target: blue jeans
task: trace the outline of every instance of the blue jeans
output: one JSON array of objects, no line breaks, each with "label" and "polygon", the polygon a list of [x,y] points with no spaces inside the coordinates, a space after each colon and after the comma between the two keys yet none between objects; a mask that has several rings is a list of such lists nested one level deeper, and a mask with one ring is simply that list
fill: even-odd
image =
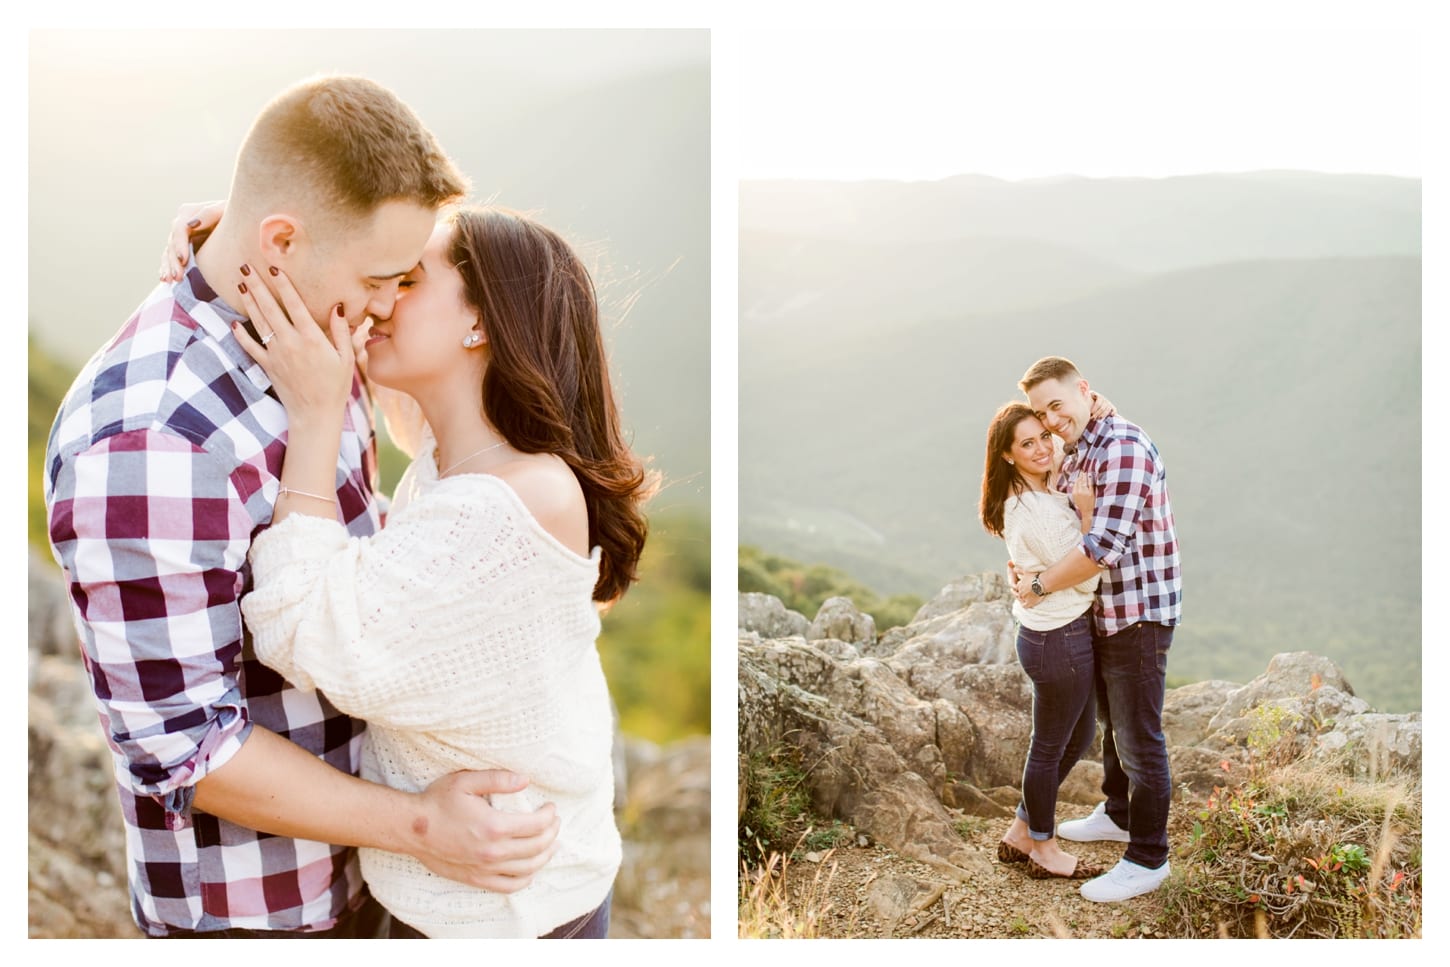
[{"label": "blue jeans", "polygon": [[1168,860],[1167,823],[1172,793],[1168,755],[1162,724],[1167,657],[1174,630],[1173,626],[1140,621],[1109,636],[1094,635],[1094,648],[1098,673],[1097,692],[1104,723],[1103,758],[1106,813],[1120,827],[1128,830],[1131,838],[1124,858],[1143,867],[1158,869]]},{"label": "blue jeans", "polygon": [[[612,896],[612,889],[601,905],[592,912],[585,914],[554,929],[538,939],[606,939],[608,933]],[[390,924],[389,939],[414,939],[427,938],[424,934],[405,922],[393,917]]]},{"label": "blue jeans", "polygon": [[1019,626],[1017,651],[1020,663],[1034,685],[1033,730],[1022,782],[1023,796],[1016,815],[1028,824],[1031,839],[1043,841],[1054,837],[1057,793],[1061,782],[1091,745],[1095,731],[1094,648],[1089,616],[1084,615],[1057,629],[1041,632]]},{"label": "blue jeans", "polygon": [[540,939],[606,939],[608,933],[612,896],[612,890],[601,905],[594,911],[555,929]]}]

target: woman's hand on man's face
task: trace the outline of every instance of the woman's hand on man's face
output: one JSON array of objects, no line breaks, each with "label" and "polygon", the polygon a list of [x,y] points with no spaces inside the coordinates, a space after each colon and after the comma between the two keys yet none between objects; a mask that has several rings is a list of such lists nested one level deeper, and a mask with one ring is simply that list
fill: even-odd
[{"label": "woman's hand on man's face", "polygon": [[318,326],[284,272],[272,266],[262,270],[242,266],[243,282],[237,287],[242,307],[260,338],[254,340],[240,323],[232,329],[241,346],[265,371],[292,421],[320,415],[341,416],[350,397],[356,365],[351,332],[338,304],[329,315],[331,338]]}]

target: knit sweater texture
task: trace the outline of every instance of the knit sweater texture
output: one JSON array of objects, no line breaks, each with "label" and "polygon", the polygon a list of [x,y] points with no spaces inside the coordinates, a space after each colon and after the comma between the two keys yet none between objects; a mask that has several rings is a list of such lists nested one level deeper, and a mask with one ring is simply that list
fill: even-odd
[{"label": "knit sweater texture", "polygon": [[[1039,574],[1071,552],[1081,553],[1082,537],[1081,524],[1066,494],[1028,490],[1008,497],[1004,505],[1003,534],[1010,557],[1019,571]],[[1049,631],[1067,624],[1087,611],[1093,604],[1100,576],[1096,574],[1078,585],[1052,592],[1030,610],[1014,599],[1013,615],[1023,626],[1036,631]]]},{"label": "knit sweater texture", "polygon": [[456,770],[506,769],[531,779],[525,791],[491,796],[495,808],[524,812],[554,802],[561,820],[556,853],[528,887],[511,895],[484,891],[440,877],[411,856],[364,848],[359,851],[362,873],[376,898],[394,915],[431,937],[537,937],[598,907],[608,895],[621,861],[621,843],[613,816],[612,710],[595,642],[601,625],[592,595],[598,577],[599,549],[584,559],[544,530],[506,481],[486,474],[463,474],[440,480],[429,450],[412,463],[385,529],[369,538],[352,538],[332,520],[294,514],[257,536],[250,553],[256,589],[241,602],[258,658],[301,688],[317,688],[339,708],[368,722],[360,769],[363,778],[413,792]]}]

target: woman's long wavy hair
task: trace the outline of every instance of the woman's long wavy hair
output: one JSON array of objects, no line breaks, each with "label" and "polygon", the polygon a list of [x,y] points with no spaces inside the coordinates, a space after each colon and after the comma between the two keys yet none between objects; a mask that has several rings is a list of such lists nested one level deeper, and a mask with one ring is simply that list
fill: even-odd
[{"label": "woman's long wavy hair", "polygon": [[634,582],[648,530],[642,506],[658,487],[658,474],[647,470],[624,440],[609,374],[593,280],[575,252],[559,235],[520,213],[494,207],[457,208],[450,216],[453,232],[448,255],[463,279],[466,301],[480,314],[490,356],[481,388],[486,419],[519,451],[558,454],[570,467],[581,484],[587,505],[590,546],[601,547],[600,575],[593,594],[596,601],[613,602]]},{"label": "woman's long wavy hair", "polygon": [[1004,459],[1012,447],[1017,426],[1023,419],[1035,417],[1034,411],[1027,405],[1015,401],[1002,405],[993,418],[988,430],[985,462],[978,516],[987,532],[999,538],[1003,536],[1004,508],[1009,496],[1023,491],[1025,486],[1016,468]]}]

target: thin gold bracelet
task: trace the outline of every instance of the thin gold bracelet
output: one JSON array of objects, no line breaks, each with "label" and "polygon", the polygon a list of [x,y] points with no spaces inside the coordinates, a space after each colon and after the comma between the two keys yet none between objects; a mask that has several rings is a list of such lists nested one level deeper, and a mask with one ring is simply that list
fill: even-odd
[{"label": "thin gold bracelet", "polygon": [[313,498],[333,504],[337,503],[336,496],[330,497],[294,489],[283,486],[279,486],[278,499],[284,495],[289,494],[294,494]]}]

